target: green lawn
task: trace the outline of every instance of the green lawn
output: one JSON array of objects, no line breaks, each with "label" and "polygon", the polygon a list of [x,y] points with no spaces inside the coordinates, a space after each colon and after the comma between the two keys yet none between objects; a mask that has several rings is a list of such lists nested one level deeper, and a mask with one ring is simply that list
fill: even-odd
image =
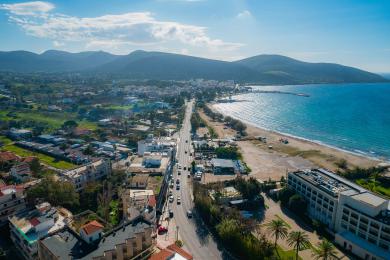
[{"label": "green lawn", "polygon": [[373,192],[380,194],[389,198],[390,198],[390,186],[386,184],[372,178],[373,179],[360,179],[356,180],[356,183],[365,188]]},{"label": "green lawn", "polygon": [[[283,250],[280,246],[277,246],[277,250],[281,260],[295,260],[295,251],[293,250],[286,250],[288,251]],[[302,259],[300,256],[298,259]]]},{"label": "green lawn", "polygon": [[13,142],[12,141],[12,140],[4,136],[0,136],[0,141],[3,145],[7,145]]},{"label": "green lawn", "polygon": [[128,110],[133,108],[135,106],[131,105],[110,105],[102,107],[106,109],[121,110]]},{"label": "green lawn", "polygon": [[36,156],[41,162],[53,167],[60,169],[69,169],[74,168],[77,166],[73,164],[65,161],[58,161],[54,158],[40,153],[30,151],[17,146],[12,144],[9,144],[2,147],[1,150],[9,151],[13,152],[18,155],[23,157],[32,156]]}]

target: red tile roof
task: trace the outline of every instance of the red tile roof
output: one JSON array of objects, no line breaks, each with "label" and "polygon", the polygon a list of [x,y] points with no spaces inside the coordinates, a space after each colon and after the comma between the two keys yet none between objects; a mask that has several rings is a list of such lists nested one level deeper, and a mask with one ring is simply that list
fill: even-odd
[{"label": "red tile roof", "polygon": [[148,202],[148,206],[152,207],[156,207],[156,199],[154,195],[152,196],[150,196]]},{"label": "red tile roof", "polygon": [[3,151],[5,152],[0,152],[0,161],[17,161],[21,158],[20,157],[13,153],[8,151]]},{"label": "red tile roof", "polygon": [[97,221],[95,220],[92,221],[82,226],[81,229],[88,235],[89,235],[98,231],[102,229],[103,229],[104,226]]},{"label": "red tile roof", "polygon": [[193,260],[193,256],[175,244],[172,244],[167,247],[168,248],[163,249],[159,252],[153,255],[148,259],[151,260],[167,260],[171,258],[175,253],[179,254],[179,255],[188,260]]},{"label": "red tile roof", "polygon": [[36,218],[32,218],[34,219],[30,219],[29,221],[31,225],[35,227],[36,226],[40,224],[40,221]]},{"label": "red tile roof", "polygon": [[166,260],[170,258],[174,255],[174,252],[171,251],[167,249],[165,249],[161,250],[161,251],[157,253],[152,255],[149,259],[150,260]]}]

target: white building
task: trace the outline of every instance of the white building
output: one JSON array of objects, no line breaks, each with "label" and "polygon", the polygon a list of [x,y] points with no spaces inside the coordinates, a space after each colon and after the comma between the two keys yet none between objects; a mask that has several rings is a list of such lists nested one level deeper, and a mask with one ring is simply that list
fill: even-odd
[{"label": "white building", "polygon": [[131,221],[141,215],[143,216],[143,218],[152,222],[155,220],[156,214],[156,209],[155,211],[156,203],[156,199],[153,190],[143,190],[127,189],[122,195],[124,218]]},{"label": "white building", "polygon": [[0,226],[2,226],[6,225],[8,221],[8,217],[12,215],[22,211],[26,208],[25,202],[24,187],[20,186],[11,185],[5,186],[4,185],[0,187]]},{"label": "white building", "polygon": [[335,233],[335,239],[338,244],[348,251],[363,259],[375,260],[382,259],[390,260],[390,201],[382,198],[351,182],[331,172],[321,169],[292,172],[288,174],[288,187],[301,195],[308,203],[308,213],[311,218],[316,219],[327,225],[328,228]]},{"label": "white building", "polygon": [[73,183],[77,191],[81,191],[88,183],[96,181],[106,177],[111,174],[111,164],[110,160],[104,159],[100,159],[95,161],[74,169],[61,173],[61,177],[62,177],[67,181]]},{"label": "white building", "polygon": [[64,228],[68,224],[72,217],[72,214],[64,208],[58,208],[52,207],[49,203],[45,202],[36,206],[34,210],[27,212],[20,213],[9,218],[10,226],[10,235],[11,239],[17,248],[19,252],[23,255],[25,259],[37,259],[38,247],[37,241],[47,236]]},{"label": "white building", "polygon": [[175,148],[176,147],[176,143],[173,139],[169,137],[157,138],[154,137],[152,133],[144,140],[142,140],[138,142],[138,155],[143,156],[145,152],[154,153],[166,153],[170,156]]},{"label": "white building", "polygon": [[19,182],[25,182],[30,180],[32,176],[32,171],[31,173],[30,167],[28,163],[22,162],[23,163],[18,163],[11,168],[10,172],[10,176],[12,177]]}]

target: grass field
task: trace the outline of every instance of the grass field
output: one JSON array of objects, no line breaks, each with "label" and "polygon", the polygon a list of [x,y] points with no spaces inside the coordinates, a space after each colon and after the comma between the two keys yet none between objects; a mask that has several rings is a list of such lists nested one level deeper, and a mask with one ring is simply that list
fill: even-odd
[{"label": "grass field", "polygon": [[[286,251],[281,248],[282,247],[277,246],[278,255],[280,256],[280,259],[285,260],[295,260],[295,251],[293,250],[288,250]],[[298,259],[302,260],[301,256],[300,258],[299,256]]]},{"label": "grass field", "polygon": [[45,123],[49,125],[49,128],[53,129],[60,128],[63,123],[68,120],[73,120],[77,122],[80,127],[87,128],[93,130],[97,129],[97,123],[84,120],[77,120],[76,114],[67,112],[52,112],[40,111],[32,109],[33,110],[14,111],[15,117],[10,116],[6,115],[11,111],[0,111],[0,120],[6,121],[13,120],[17,121],[24,120],[28,120]]},{"label": "grass field", "polygon": [[59,161],[52,157],[39,153],[30,151],[14,145],[13,144],[9,144],[2,147],[1,150],[6,151],[14,152],[16,154],[22,157],[33,156],[37,157],[43,163],[56,168],[61,169],[71,169],[77,166],[73,164],[65,161]]}]

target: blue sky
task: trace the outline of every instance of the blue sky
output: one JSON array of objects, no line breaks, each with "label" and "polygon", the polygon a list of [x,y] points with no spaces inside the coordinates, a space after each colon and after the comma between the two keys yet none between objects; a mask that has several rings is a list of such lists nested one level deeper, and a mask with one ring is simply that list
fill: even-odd
[{"label": "blue sky", "polygon": [[280,54],[307,61],[318,62],[334,62],[358,67],[375,72],[390,72],[390,1],[328,0],[324,1],[306,0],[129,0],[61,0],[24,2],[20,1],[0,1],[0,50],[27,50],[40,53],[48,49],[59,49],[74,52],[90,50],[102,50],[118,54],[126,54],[138,49],[172,52],[226,60],[234,60],[259,54]]}]

